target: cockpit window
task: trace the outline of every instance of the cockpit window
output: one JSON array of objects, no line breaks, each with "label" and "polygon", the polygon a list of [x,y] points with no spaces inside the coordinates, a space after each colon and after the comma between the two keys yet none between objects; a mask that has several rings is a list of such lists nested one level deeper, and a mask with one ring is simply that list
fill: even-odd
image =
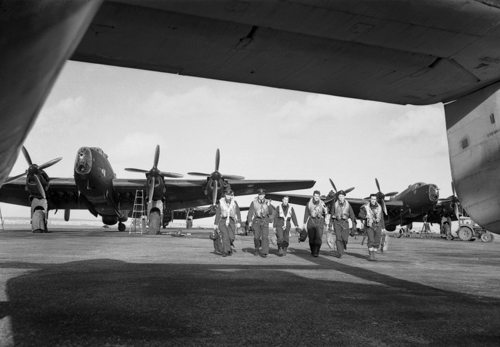
[{"label": "cockpit window", "polygon": [[96,147],[92,147],[91,149],[96,151],[101,154],[101,155],[107,159],[108,157],[101,148]]}]

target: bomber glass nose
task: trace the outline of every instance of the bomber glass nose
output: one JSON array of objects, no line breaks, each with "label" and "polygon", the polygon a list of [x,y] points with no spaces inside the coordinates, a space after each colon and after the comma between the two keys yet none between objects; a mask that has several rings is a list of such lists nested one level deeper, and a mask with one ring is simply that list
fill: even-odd
[{"label": "bomber glass nose", "polygon": [[92,165],[92,155],[90,149],[88,148],[82,147],[84,148],[80,148],[77,154],[75,162],[75,172],[79,174],[87,174],[91,171]]},{"label": "bomber glass nose", "polygon": [[429,199],[432,201],[437,201],[439,197],[439,192],[437,188],[438,187],[434,185],[430,185],[429,192]]}]

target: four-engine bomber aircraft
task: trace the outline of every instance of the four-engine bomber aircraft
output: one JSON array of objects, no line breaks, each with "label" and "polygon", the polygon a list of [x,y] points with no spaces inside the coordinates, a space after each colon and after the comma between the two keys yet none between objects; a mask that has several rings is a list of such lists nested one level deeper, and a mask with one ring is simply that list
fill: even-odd
[{"label": "four-engine bomber aircraft", "polygon": [[[50,178],[43,169],[55,164],[60,158],[55,159],[40,166],[32,163],[28,153],[23,146],[23,151],[30,166],[25,173],[11,178],[0,189],[0,202],[27,206],[44,208],[44,210],[65,210],[65,220],[69,220],[69,210],[74,209],[87,209],[95,216],[101,216],[104,224],[113,225],[117,223],[120,231],[126,230],[124,223],[132,212],[137,190],[147,192],[145,196],[148,201],[148,210],[150,231],[158,232],[161,224],[168,224],[172,217],[171,211],[193,207],[214,204],[222,195],[224,189],[229,188],[237,195],[255,194],[260,187],[272,192],[311,188],[316,182],[311,180],[245,180],[240,176],[223,175],[218,172],[220,154],[217,149],[216,170],[206,179],[201,180],[181,179],[165,179],[164,177],[178,177],[182,175],[160,171],[157,166],[159,158],[159,147],[156,148],[154,164],[150,171],[135,169],[131,170],[146,173],[146,179],[119,179],[114,172],[106,154],[98,147],[83,147],[78,150],[74,166],[74,178]],[[26,174],[26,179],[19,177]]]},{"label": "four-engine bomber aircraft", "polygon": [[34,122],[66,59],[272,87],[399,104],[426,105],[444,103],[452,180],[462,205],[476,222],[492,232],[500,233],[500,122],[496,122],[500,111],[500,2],[495,0],[397,0],[377,1],[367,0],[217,1],[121,0],[25,1],[5,0],[0,5],[0,125],[0,184],[4,183]]},{"label": "four-engine bomber aircraft", "polygon": [[[377,195],[377,199],[384,211],[385,219],[385,229],[389,231],[394,231],[397,225],[409,225],[414,222],[421,222],[424,216],[434,211],[434,209],[438,201],[439,195],[438,187],[434,184],[428,184],[420,182],[411,185],[401,193],[395,192],[385,193],[381,192],[379,182],[375,179],[378,190]],[[290,203],[306,206],[311,197],[310,195],[301,195],[287,194]],[[357,218],[361,206],[367,203],[369,198],[364,199],[352,198],[345,198],[351,205]],[[337,198],[337,190],[333,182],[330,180],[334,189],[326,196],[321,197],[329,207]],[[273,194],[266,194],[266,197],[280,202],[284,194],[271,193]],[[348,193],[355,188],[350,188],[343,191]],[[385,200],[386,197],[391,197],[390,200]]]}]

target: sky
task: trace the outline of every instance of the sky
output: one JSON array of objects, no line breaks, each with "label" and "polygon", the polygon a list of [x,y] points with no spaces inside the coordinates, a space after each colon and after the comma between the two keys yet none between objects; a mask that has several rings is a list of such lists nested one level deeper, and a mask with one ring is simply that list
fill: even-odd
[{"label": "sky", "polygon": [[[211,172],[215,169],[215,149],[220,148],[221,157],[219,172],[240,175],[248,179],[290,180],[295,179],[317,180],[314,188],[295,192],[301,194],[311,194],[316,188],[326,195],[331,190],[330,177],[338,189],[355,188],[347,197],[363,198],[376,191],[375,178],[379,180],[382,192],[401,191],[415,182],[436,183],[440,189],[441,198],[451,195],[451,176],[443,105],[419,106],[405,106],[190,77],[140,70],[68,61],[61,73],[24,144],[34,163],[42,164],[56,157],[64,157],[60,162],[46,170],[50,177],[73,177],[73,166],[77,151],[82,146],[100,147],[105,150],[118,178],[143,178],[143,174],[127,172],[123,168],[132,167],[149,170],[152,166],[156,144],[160,145],[159,170],[186,174],[190,171]],[[1,203],[3,217],[29,217],[29,208]],[[10,175],[23,173],[29,167],[21,153]],[[95,219],[88,211],[72,212],[72,217]],[[236,197],[241,206],[247,206],[254,197]]]}]

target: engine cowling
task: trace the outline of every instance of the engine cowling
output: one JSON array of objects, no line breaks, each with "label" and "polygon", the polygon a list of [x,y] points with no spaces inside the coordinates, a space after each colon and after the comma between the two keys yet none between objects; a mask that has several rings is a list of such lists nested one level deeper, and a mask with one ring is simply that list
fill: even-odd
[{"label": "engine cowling", "polygon": [[102,216],[102,222],[106,225],[113,225],[117,223],[118,221],[118,217],[115,215],[104,215],[106,216]]}]

